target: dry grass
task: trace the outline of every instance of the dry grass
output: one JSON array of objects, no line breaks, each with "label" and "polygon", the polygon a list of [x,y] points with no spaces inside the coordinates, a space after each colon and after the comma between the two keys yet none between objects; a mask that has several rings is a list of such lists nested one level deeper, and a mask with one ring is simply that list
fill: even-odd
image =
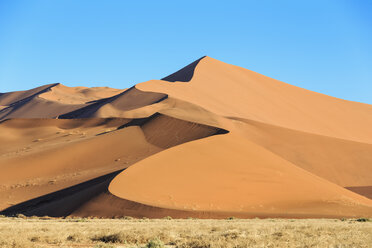
[{"label": "dry grass", "polygon": [[296,220],[286,219],[257,219],[243,220],[239,219],[223,220],[197,220],[193,219],[181,220],[160,219],[155,220],[143,219],[64,219],[42,218],[27,218],[20,216],[16,218],[0,218],[0,247],[129,247],[147,247],[151,248],[172,247],[186,248],[191,247],[197,248],[218,247],[224,248],[241,247],[372,247],[372,222],[368,220],[347,220],[313,219]]}]

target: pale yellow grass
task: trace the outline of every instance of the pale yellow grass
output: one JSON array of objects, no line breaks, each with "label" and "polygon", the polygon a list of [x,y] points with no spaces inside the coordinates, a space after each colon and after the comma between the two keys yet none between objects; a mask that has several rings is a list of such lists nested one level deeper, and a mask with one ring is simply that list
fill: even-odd
[{"label": "pale yellow grass", "polygon": [[308,219],[293,220],[289,219],[253,219],[243,220],[239,219],[225,220],[200,220],[192,219],[180,220],[158,219],[154,220],[144,219],[71,219],[31,218],[4,218],[0,219],[0,247],[146,247],[149,241],[158,239],[168,247],[193,247],[197,248],[212,247],[224,248],[241,247],[372,247],[372,221],[362,222],[354,220]]}]

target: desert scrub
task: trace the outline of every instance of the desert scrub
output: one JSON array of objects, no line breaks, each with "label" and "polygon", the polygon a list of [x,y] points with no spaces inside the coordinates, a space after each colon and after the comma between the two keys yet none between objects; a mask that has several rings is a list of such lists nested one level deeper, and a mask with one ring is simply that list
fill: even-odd
[{"label": "desert scrub", "polygon": [[267,247],[364,247],[369,248],[372,241],[372,222],[367,220],[349,219],[343,221],[334,219],[254,219],[210,220],[188,219],[108,219],[90,219],[86,218],[84,222],[76,222],[77,218],[58,219],[54,218],[12,218],[2,217],[0,221],[0,248],[19,247],[116,247],[135,248],[156,247],[179,248],[210,248],[215,247],[220,248]]},{"label": "desert scrub", "polygon": [[146,248],[164,248],[164,244],[163,243],[160,239],[156,238],[156,239],[151,240],[147,243]]},{"label": "desert scrub", "polygon": [[358,222],[365,222],[372,221],[370,219],[366,218],[360,218],[355,220]]},{"label": "desert scrub", "polygon": [[116,233],[114,234],[100,235],[96,235],[90,239],[93,241],[98,241],[106,243],[125,243],[125,241],[120,233]]}]

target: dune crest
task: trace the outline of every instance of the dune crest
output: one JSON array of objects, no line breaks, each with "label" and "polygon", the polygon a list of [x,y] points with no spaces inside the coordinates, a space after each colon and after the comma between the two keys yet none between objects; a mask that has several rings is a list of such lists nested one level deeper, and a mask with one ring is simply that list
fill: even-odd
[{"label": "dune crest", "polygon": [[92,101],[98,100],[102,98],[106,98],[121,93],[123,90],[108,88],[110,87],[94,87],[90,88],[86,87],[68,87],[61,84],[57,84],[59,85],[53,87],[48,91],[39,95],[39,97],[46,100],[59,102],[63,104],[85,104]]}]

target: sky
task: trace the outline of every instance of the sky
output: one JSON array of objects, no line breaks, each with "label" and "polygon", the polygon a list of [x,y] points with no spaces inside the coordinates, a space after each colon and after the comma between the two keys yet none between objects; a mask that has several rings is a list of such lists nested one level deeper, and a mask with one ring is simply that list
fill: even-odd
[{"label": "sky", "polygon": [[237,65],[294,85],[344,99],[372,104],[372,1],[350,0],[269,1],[265,0],[225,1],[194,0],[180,1],[144,1],[46,0],[0,0],[0,92],[24,90],[47,84],[60,82],[68,86],[106,86],[116,88],[126,88],[138,83],[153,79],[160,79],[205,55],[209,56],[227,63]]}]

